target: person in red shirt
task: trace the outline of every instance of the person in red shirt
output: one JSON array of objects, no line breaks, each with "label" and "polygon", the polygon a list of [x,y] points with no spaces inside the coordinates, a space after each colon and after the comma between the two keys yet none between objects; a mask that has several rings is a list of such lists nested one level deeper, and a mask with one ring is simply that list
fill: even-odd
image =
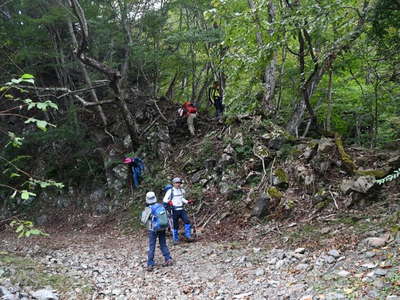
[{"label": "person in red shirt", "polygon": [[197,116],[197,108],[195,105],[188,101],[186,101],[178,111],[179,115],[182,117],[186,117],[187,119],[188,128],[190,132],[190,133],[193,137],[195,134],[194,124],[194,120]]}]

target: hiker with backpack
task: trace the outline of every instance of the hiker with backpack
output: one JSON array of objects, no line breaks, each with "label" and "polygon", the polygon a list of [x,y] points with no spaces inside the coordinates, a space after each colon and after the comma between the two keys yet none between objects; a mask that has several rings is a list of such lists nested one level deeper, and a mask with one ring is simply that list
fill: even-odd
[{"label": "hiker with backpack", "polygon": [[213,85],[214,86],[210,87],[208,95],[209,101],[215,107],[216,111],[216,120],[220,120],[223,114],[224,109],[223,100],[223,95],[222,90],[218,81],[214,81]]},{"label": "hiker with backpack", "polygon": [[141,175],[144,170],[144,163],[141,159],[137,157],[133,158],[128,157],[124,159],[123,163],[128,165],[131,171],[132,175],[132,182],[134,187],[138,187],[138,186],[140,182]]},{"label": "hiker with backpack", "polygon": [[186,117],[189,131],[192,136],[194,136],[195,135],[194,120],[197,116],[197,107],[192,103],[188,101],[186,101],[178,111],[179,116],[182,117]]},{"label": "hiker with backpack", "polygon": [[161,203],[157,203],[157,199],[155,193],[150,190],[146,195],[146,208],[142,211],[141,218],[141,223],[147,226],[148,232],[148,249],[147,270],[151,272],[154,268],[155,264],[154,260],[156,243],[158,237],[160,249],[165,261],[164,266],[169,266],[173,264],[173,261],[168,248],[166,241],[166,230],[168,226],[168,221],[166,212],[165,208]]},{"label": "hiker with backpack", "polygon": [[188,216],[186,211],[184,208],[184,204],[189,204],[193,203],[193,200],[186,200],[184,196],[185,196],[185,190],[181,187],[182,183],[182,178],[177,177],[172,180],[172,187],[167,190],[163,199],[164,206],[168,206],[172,208],[172,213],[173,225],[172,236],[174,244],[179,244],[179,220],[182,219],[184,226],[184,235],[187,241],[189,242],[193,241],[191,234],[191,223]]}]

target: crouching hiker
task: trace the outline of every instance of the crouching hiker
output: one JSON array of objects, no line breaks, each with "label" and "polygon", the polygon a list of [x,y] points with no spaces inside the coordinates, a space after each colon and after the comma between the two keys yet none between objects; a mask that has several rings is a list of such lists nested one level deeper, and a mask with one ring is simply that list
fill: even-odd
[{"label": "crouching hiker", "polygon": [[163,203],[166,207],[168,205],[172,207],[173,229],[172,233],[174,245],[179,243],[179,218],[184,222],[184,235],[187,241],[189,242],[193,241],[191,234],[191,223],[185,210],[183,205],[188,203],[190,204],[194,201],[185,199],[185,191],[182,187],[181,189],[182,179],[177,177],[172,180],[172,188],[167,190],[163,199]]},{"label": "crouching hiker", "polygon": [[165,208],[161,203],[157,203],[157,199],[155,193],[150,190],[146,195],[146,207],[143,211],[141,215],[141,222],[147,226],[148,232],[148,251],[147,270],[152,271],[155,265],[154,258],[157,239],[158,237],[160,249],[165,261],[164,266],[168,266],[173,264],[173,263],[166,241],[166,230],[168,226],[168,220]]}]

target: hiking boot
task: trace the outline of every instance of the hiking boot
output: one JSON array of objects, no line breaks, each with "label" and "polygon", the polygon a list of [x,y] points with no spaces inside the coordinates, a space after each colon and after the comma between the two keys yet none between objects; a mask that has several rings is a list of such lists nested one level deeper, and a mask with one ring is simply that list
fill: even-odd
[{"label": "hiking boot", "polygon": [[170,260],[167,260],[164,264],[165,267],[170,266],[174,265],[173,264],[173,260],[172,259],[168,259]]},{"label": "hiking boot", "polygon": [[152,272],[154,270],[154,266],[147,266],[147,269],[145,269],[149,272]]},{"label": "hiking boot", "polygon": [[189,242],[194,242],[194,239],[191,237],[185,237],[186,242],[191,243]]}]

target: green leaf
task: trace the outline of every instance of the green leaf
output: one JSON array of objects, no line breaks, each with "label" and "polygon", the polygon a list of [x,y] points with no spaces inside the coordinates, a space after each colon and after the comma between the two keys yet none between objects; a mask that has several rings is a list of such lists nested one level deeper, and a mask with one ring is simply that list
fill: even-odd
[{"label": "green leaf", "polygon": [[48,122],[43,120],[40,120],[36,122],[37,127],[42,130],[44,131],[48,130],[47,129]]},{"label": "green leaf", "polygon": [[32,235],[39,235],[43,233],[39,230],[37,229],[33,229],[29,231]]},{"label": "green leaf", "polygon": [[20,177],[21,175],[17,173],[12,173],[11,175],[10,173],[10,178],[16,177]]},{"label": "green leaf", "polygon": [[25,200],[29,199],[29,198],[32,193],[28,192],[27,190],[23,190],[22,192],[21,190],[21,199]]},{"label": "green leaf", "polygon": [[[36,118],[30,118],[24,122],[26,123],[26,124],[34,122],[38,128],[44,131],[48,130],[46,129],[47,125],[51,125],[47,121],[35,119]],[[52,125],[53,126],[55,127],[56,126]]]},{"label": "green leaf", "polygon": [[24,225],[22,224],[20,224],[15,231],[16,233],[17,231],[17,233],[22,231],[24,229]]},{"label": "green leaf", "polygon": [[30,74],[26,73],[27,74],[24,74],[20,77],[23,79],[34,79],[34,76]]}]

